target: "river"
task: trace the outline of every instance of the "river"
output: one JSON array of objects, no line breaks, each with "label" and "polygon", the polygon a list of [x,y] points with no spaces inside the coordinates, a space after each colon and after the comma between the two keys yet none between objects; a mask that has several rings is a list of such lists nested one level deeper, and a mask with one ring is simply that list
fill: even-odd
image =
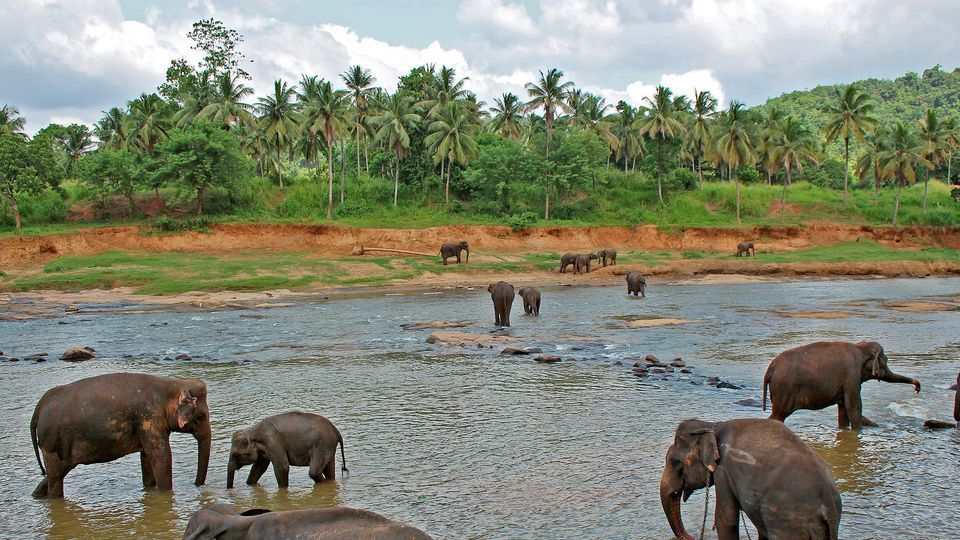
[{"label": "river", "polygon": [[[510,336],[576,360],[544,365],[523,357],[501,358],[496,350],[427,345],[428,330],[403,330],[402,323],[440,319],[472,321],[464,331],[489,332],[494,321],[488,293],[480,289],[305,301],[289,307],[208,312],[96,313],[97,305],[61,318],[0,322],[0,351],[18,356],[45,351],[55,356],[70,346],[93,346],[98,358],[78,365],[57,361],[0,363],[0,449],[6,477],[0,485],[0,536],[7,538],[179,538],[192,511],[215,501],[277,510],[341,504],[369,509],[421,528],[437,538],[671,538],[670,530],[659,506],[658,486],[664,455],[679,421],[690,416],[713,420],[766,416],[759,408],[735,404],[744,398],[759,398],[762,376],[769,361],[784,349],[818,340],[877,340],[885,346],[893,371],[920,379],[924,389],[916,396],[910,386],[870,382],[863,385],[864,413],[881,425],[858,434],[836,429],[836,409],[797,412],[786,424],[830,463],[843,499],[842,538],[946,537],[958,531],[960,430],[926,431],[923,418],[949,419],[960,356],[957,311],[911,313],[887,309],[880,302],[960,294],[960,278],[829,280],[714,285],[652,284],[644,300],[625,296],[625,286],[544,288],[541,317],[523,316],[519,297],[514,306]],[[49,387],[116,370],[205,379],[215,438],[206,486],[193,487],[197,446],[190,435],[173,434],[174,494],[143,492],[136,454],[108,464],[80,466],[67,476],[63,501],[37,501],[29,496],[40,477],[30,443],[28,422],[38,399]],[[344,435],[349,477],[314,486],[305,468],[292,468],[289,490],[278,490],[271,471],[254,488],[244,485],[245,468],[232,491],[224,488],[231,433],[269,415],[298,408],[330,417]],[[719,389],[676,378],[661,381],[636,379],[629,365],[649,353],[666,360],[681,356],[699,375],[716,376],[743,388]],[[626,330],[618,316],[675,317],[698,321],[682,325]],[[683,508],[688,529],[698,533],[705,499],[701,490]],[[828,320],[785,318],[776,312],[845,310],[854,317]],[[187,361],[165,360],[184,353],[194,358]]]}]

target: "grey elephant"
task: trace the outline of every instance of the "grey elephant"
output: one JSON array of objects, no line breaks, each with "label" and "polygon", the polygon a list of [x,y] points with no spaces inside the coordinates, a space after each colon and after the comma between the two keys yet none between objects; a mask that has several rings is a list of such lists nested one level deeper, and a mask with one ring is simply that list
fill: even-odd
[{"label": "grey elephant", "polygon": [[877,425],[862,415],[861,383],[874,379],[887,382],[912,384],[918,394],[921,386],[918,380],[894,373],[888,367],[888,359],[882,346],[875,342],[848,343],[844,342],[818,342],[786,350],[774,359],[768,367],[763,380],[763,409],[766,410],[766,398],[769,387],[772,405],[771,419],[783,421],[795,411],[801,409],[819,410],[834,405],[838,406],[838,424],[841,429],[851,426],[853,430],[861,430],[863,425]]},{"label": "grey elephant", "polygon": [[227,488],[233,488],[235,471],[246,465],[252,465],[246,483],[251,486],[257,483],[268,467],[272,463],[278,486],[282,488],[289,487],[289,466],[309,466],[309,476],[316,482],[334,480],[336,475],[336,448],[340,446],[343,473],[347,473],[342,436],[335,426],[325,417],[315,414],[295,411],[268,417],[247,429],[238,431],[233,434],[227,474]]},{"label": "grey elephant", "polygon": [[754,245],[754,242],[750,241],[751,242],[741,242],[738,244],[736,256],[740,257],[745,254],[749,257],[751,254],[755,255],[756,253]]},{"label": "grey elephant", "polygon": [[211,434],[206,385],[201,380],[179,379],[132,373],[113,373],[83,379],[47,390],[38,402],[30,423],[31,436],[40,470],[45,476],[33,493],[34,497],[62,498],[64,477],[78,465],[109,462],[135,452],[140,454],[143,487],[172,490],[172,456],[169,438],[171,432],[191,433],[198,442],[198,462],[195,485],[204,485],[210,456]]},{"label": "grey elephant", "polygon": [[607,249],[602,249],[597,252],[598,259],[602,262],[602,266],[604,267],[608,266],[608,261],[611,266],[616,265],[617,251],[616,249],[609,248]]},{"label": "grey elephant", "polygon": [[813,539],[836,540],[842,512],[842,502],[829,468],[823,459],[780,422],[767,419],[739,419],[722,422],[708,422],[692,419],[681,422],[676,431],[674,442],[667,451],[664,470],[660,482],[660,495],[662,506],[673,533],[681,540],[694,540],[684,527],[681,515],[681,498],[685,502],[694,491],[712,485],[716,486],[715,523],[717,536],[720,540],[739,539],[740,512],[744,513],[756,527],[761,539]]},{"label": "grey elephant", "polygon": [[447,259],[455,256],[457,264],[461,264],[461,252],[466,251],[466,258],[465,262],[468,263],[470,251],[468,241],[461,241],[456,243],[443,243],[439,252],[442,258],[444,265],[447,265]]},{"label": "grey elephant", "polygon": [[640,272],[632,271],[627,274],[625,278],[628,288],[628,295],[632,294],[635,296],[639,295],[645,298],[645,292],[646,282],[644,277]]},{"label": "grey elephant", "polygon": [[490,291],[495,313],[495,326],[510,326],[510,313],[515,295],[514,288],[511,284],[502,281],[488,286],[488,293]]},{"label": "grey elephant", "polygon": [[252,509],[239,514],[232,506],[220,503],[208,506],[195,512],[189,521],[183,536],[183,540],[220,540],[308,538],[312,540],[330,539],[361,540],[430,540],[430,536],[419,529],[390,520],[381,515],[365,510],[344,507],[318,508],[273,512],[262,509]]},{"label": "grey elephant", "polygon": [[566,267],[573,265],[576,270],[576,266],[578,255],[570,252],[566,252],[561,257],[560,264],[560,268],[559,272],[564,274]]},{"label": "grey elephant", "polygon": [[519,289],[518,293],[521,297],[523,301],[524,313],[539,316],[539,312],[541,301],[541,294],[540,290],[534,287],[527,286]]},{"label": "grey elephant", "polygon": [[591,261],[598,259],[597,255],[594,253],[590,253],[586,254],[579,254],[576,256],[575,269],[575,274],[580,274],[584,273],[584,269],[588,274],[591,269]]}]

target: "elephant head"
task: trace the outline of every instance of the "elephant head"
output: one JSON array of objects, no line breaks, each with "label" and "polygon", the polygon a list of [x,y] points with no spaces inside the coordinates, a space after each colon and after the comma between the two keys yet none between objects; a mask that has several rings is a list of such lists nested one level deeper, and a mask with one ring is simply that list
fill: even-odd
[{"label": "elephant head", "polygon": [[206,385],[200,381],[191,381],[192,383],[180,389],[179,394],[176,398],[175,419],[170,431],[192,434],[198,443],[198,464],[195,485],[204,485],[206,477],[211,449],[211,428],[209,416],[209,411],[206,399]]},{"label": "elephant head", "polygon": [[196,540],[210,538],[245,538],[248,531],[253,524],[253,520],[248,518],[270,512],[270,510],[262,509],[252,509],[239,514],[231,505],[220,503],[203,508],[194,514],[189,521],[183,536],[184,539]]},{"label": "elephant head", "polygon": [[227,488],[233,488],[235,472],[244,466],[256,463],[260,456],[260,449],[258,445],[251,440],[247,430],[240,430],[233,434],[227,474]]},{"label": "elephant head", "polygon": [[465,262],[468,263],[469,261],[470,250],[469,245],[467,241],[460,241],[457,245],[458,249],[460,249],[466,251],[466,255]]},{"label": "elephant head", "polygon": [[685,529],[681,518],[681,496],[684,503],[695,490],[712,485],[713,481],[712,476],[718,465],[720,458],[715,431],[716,424],[697,420],[685,420],[678,426],[674,442],[667,451],[664,470],[660,482],[660,496],[663,509],[673,532],[681,540],[694,539]]},{"label": "elephant head", "polygon": [[861,377],[862,381],[873,379],[894,383],[906,383],[913,384],[916,392],[919,393],[921,386],[919,380],[903,376],[892,372],[888,367],[888,360],[883,348],[879,343],[873,342],[860,342],[855,345],[861,351],[863,363],[861,369]]}]

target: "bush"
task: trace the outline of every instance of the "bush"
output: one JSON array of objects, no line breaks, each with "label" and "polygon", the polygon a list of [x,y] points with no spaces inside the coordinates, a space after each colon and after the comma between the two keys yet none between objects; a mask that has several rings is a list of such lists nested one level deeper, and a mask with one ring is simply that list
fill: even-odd
[{"label": "bush", "polygon": [[365,203],[361,201],[351,200],[347,200],[342,204],[336,206],[333,213],[336,218],[353,217],[358,217],[363,215],[368,212],[369,209]]},{"label": "bush", "polygon": [[523,212],[523,213],[511,215],[507,220],[507,224],[510,226],[512,231],[517,232],[522,231],[527,229],[537,222],[538,218],[537,214],[530,212]]},{"label": "bush", "polygon": [[758,182],[760,178],[760,174],[758,170],[754,167],[750,166],[750,167],[745,166],[737,169],[737,176],[741,183],[748,184],[752,184]]},{"label": "bush", "polygon": [[691,190],[697,187],[699,178],[697,173],[685,168],[678,168],[671,171],[669,176],[668,185],[671,190],[681,189],[686,190]]},{"label": "bush", "polygon": [[209,226],[214,222],[209,217],[202,215],[187,218],[182,220],[178,220],[165,216],[158,218],[153,224],[153,228],[160,232],[177,232],[186,231],[209,232]]}]

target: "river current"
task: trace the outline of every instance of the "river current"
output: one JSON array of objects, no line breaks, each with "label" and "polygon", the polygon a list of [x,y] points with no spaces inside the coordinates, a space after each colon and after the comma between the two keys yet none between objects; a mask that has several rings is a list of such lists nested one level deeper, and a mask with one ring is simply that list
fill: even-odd
[{"label": "river current", "polygon": [[[960,278],[872,280],[827,280],[715,285],[651,284],[647,298],[628,298],[622,286],[544,288],[541,317],[524,316],[518,297],[507,334],[566,358],[558,364],[540,364],[527,357],[499,357],[499,350],[426,345],[430,330],[403,330],[400,324],[441,319],[470,321],[464,332],[490,333],[494,318],[488,293],[481,289],[393,295],[380,292],[353,298],[304,300],[293,306],[254,310],[97,314],[94,306],[61,318],[0,322],[0,347],[9,357],[49,351],[51,361],[0,363],[0,458],[5,466],[0,489],[0,538],[179,538],[192,511],[214,502],[279,510],[343,504],[368,509],[420,528],[438,538],[671,538],[658,499],[658,481],[678,421],[692,417],[714,420],[767,416],[758,408],[735,403],[760,396],[762,376],[770,359],[785,349],[817,340],[878,341],[886,348],[893,371],[920,379],[924,389],[916,396],[910,386],[871,382],[863,384],[864,414],[881,425],[858,433],[836,429],[836,409],[797,412],[786,423],[830,464],[843,500],[840,536],[846,538],[945,538],[958,533],[960,430],[931,431],[921,427],[924,418],[950,419],[960,354],[957,311],[914,313],[888,309],[883,302],[960,294]],[[196,444],[191,435],[173,434],[174,494],[142,491],[137,454],[106,464],[79,466],[66,477],[63,501],[36,501],[29,495],[41,478],[30,442],[29,420],[38,399],[49,387],[116,370],[204,379],[208,387],[214,439],[207,485],[195,488]],[[349,476],[314,486],[305,468],[291,468],[289,490],[278,490],[271,470],[255,488],[243,484],[248,468],[240,471],[235,489],[224,489],[231,433],[266,416],[290,410],[312,411],[330,418],[343,433]],[[629,365],[650,353],[665,361],[681,356],[694,373],[659,381],[634,377]],[[685,318],[696,323],[627,330],[618,316]],[[703,515],[704,491],[698,491],[683,507],[686,527],[696,535]],[[94,346],[96,359],[75,365],[54,359],[69,346]],[[783,312],[843,310],[853,317],[827,320],[782,317]],[[698,382],[697,376],[716,376],[741,388],[719,389]],[[167,360],[181,354],[192,360]]]}]

